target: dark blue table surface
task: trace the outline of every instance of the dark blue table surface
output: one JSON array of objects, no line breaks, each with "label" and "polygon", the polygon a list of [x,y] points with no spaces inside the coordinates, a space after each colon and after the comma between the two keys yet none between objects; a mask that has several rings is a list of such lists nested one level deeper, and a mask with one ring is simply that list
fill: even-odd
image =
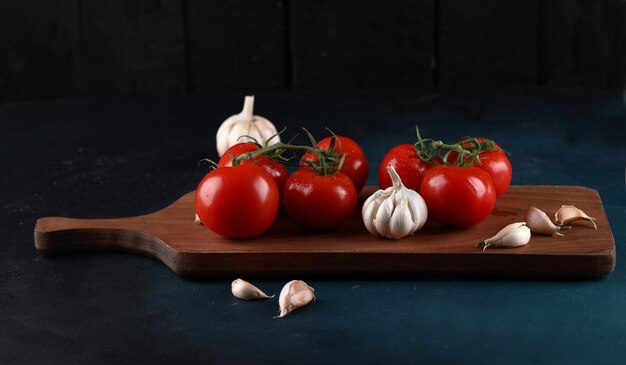
[{"label": "dark blue table surface", "polygon": [[[369,183],[375,185],[377,164],[393,144],[414,142],[414,124],[418,124],[425,135],[450,141],[467,134],[494,138],[509,152],[514,169],[513,184],[585,185],[599,191],[617,243],[616,271],[601,280],[581,281],[406,277],[392,280],[310,278],[306,281],[316,289],[317,302],[277,320],[277,301],[241,302],[230,295],[230,280],[187,281],[179,278],[159,262],[142,256],[118,253],[88,253],[44,258],[34,248],[33,229],[36,218],[50,215],[88,218],[138,215],[160,209],[194,188],[206,170],[195,165],[203,157],[216,158],[214,135],[222,119],[241,110],[243,92],[188,96],[108,98],[8,103],[0,106],[0,203],[0,363],[170,363],[181,360],[193,363],[455,363],[551,363],[623,363],[626,356],[626,273],[622,246],[626,241],[626,142],[626,105],[620,92],[541,90],[525,90],[422,92],[407,90],[257,92],[257,111],[291,134],[305,126],[321,137],[327,125],[336,133],[352,136],[365,148],[371,168]],[[296,277],[254,281],[268,293],[278,293],[285,282]]]}]

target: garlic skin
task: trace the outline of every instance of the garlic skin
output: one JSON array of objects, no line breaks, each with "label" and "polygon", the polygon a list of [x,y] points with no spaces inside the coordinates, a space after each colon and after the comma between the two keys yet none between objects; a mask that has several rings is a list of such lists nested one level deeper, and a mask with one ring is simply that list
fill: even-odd
[{"label": "garlic skin", "polygon": [[275,295],[269,296],[261,290],[252,284],[244,280],[240,279],[235,279],[231,284],[231,291],[234,296],[240,299],[247,300],[256,300],[273,298]]},{"label": "garlic skin", "polygon": [[384,190],[378,190],[367,199],[363,205],[362,210],[362,216],[366,229],[373,235],[377,237],[382,237],[390,239],[400,239],[409,235],[413,234],[425,224],[428,216],[427,206],[423,198],[415,191],[407,188],[403,185],[401,179],[392,166],[388,166],[387,169],[392,181],[392,186]]},{"label": "garlic skin", "polygon": [[314,289],[301,280],[293,280],[284,285],[279,296],[280,315],[276,318],[282,318],[294,310],[304,306],[315,300]]},{"label": "garlic skin", "polygon": [[280,137],[274,125],[264,117],[253,115],[254,100],[254,96],[246,96],[242,112],[226,119],[219,128],[216,135],[216,144],[218,153],[220,157],[232,146],[238,143],[246,142],[252,140],[249,138],[238,138],[245,135],[252,137],[262,144],[274,135],[269,144],[274,144],[280,142]]},{"label": "garlic skin", "polygon": [[597,229],[596,219],[589,216],[583,211],[571,205],[564,205],[555,213],[555,223],[559,226],[567,225],[575,221],[580,220],[586,220],[590,222],[593,226],[596,231]]},{"label": "garlic skin", "polygon": [[527,244],[531,237],[531,230],[527,227],[525,222],[515,222],[517,223],[512,223],[506,226],[502,229],[494,236],[478,243],[475,247],[483,247],[483,253],[488,246],[513,248],[523,246]]},{"label": "garlic skin", "polygon": [[526,224],[534,234],[535,233],[552,236],[556,235],[558,236],[562,236],[564,235],[558,232],[562,230],[567,230],[571,228],[570,226],[558,226],[554,225],[546,213],[542,211],[535,207],[531,207],[526,214],[525,219]]}]

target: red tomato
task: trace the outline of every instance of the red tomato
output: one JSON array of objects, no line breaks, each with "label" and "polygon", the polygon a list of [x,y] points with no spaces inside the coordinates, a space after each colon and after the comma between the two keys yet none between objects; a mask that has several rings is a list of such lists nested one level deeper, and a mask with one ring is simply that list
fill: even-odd
[{"label": "red tomato", "polygon": [[[369,171],[368,163],[365,154],[358,144],[353,140],[347,137],[341,136],[337,136],[337,137],[341,143],[341,148],[337,142],[334,147],[334,152],[347,154],[341,172],[349,177],[355,185],[357,192],[360,192],[367,182]],[[318,147],[324,149],[330,148],[330,144],[332,137],[328,137],[318,141]],[[310,153],[303,154],[302,160],[317,161],[317,155]]]},{"label": "red tomato", "polygon": [[305,226],[316,229],[326,229],[335,228],[352,215],[356,207],[357,201],[357,192],[351,179],[339,171],[336,175],[323,176],[317,175],[311,168],[302,168],[291,175],[287,181],[284,193],[284,206],[287,213],[293,220]]},{"label": "red tomato", "polygon": [[[506,154],[497,143],[494,142],[494,146],[501,150],[497,151],[488,151],[480,153],[479,157],[482,164],[480,165],[476,163],[473,166],[483,169],[490,175],[493,180],[496,191],[496,196],[499,197],[505,193],[509,186],[512,178],[512,166]],[[451,152],[448,159],[449,162],[453,163],[457,160],[458,156],[457,152]],[[485,138],[476,138],[480,142],[485,141]]]},{"label": "red tomato", "polygon": [[488,173],[481,169],[474,167],[436,166],[427,171],[424,176],[421,187],[421,194],[427,204],[429,217],[442,223],[459,227],[467,227],[479,223],[489,216],[495,205],[496,195],[494,184]]},{"label": "red tomato", "polygon": [[220,167],[210,172],[201,180],[196,191],[196,212],[204,226],[216,233],[227,238],[249,238],[262,234],[272,225],[278,212],[280,198],[276,183],[272,177],[262,168],[252,164],[245,164],[232,167]]},{"label": "red tomato", "polygon": [[[475,164],[475,166],[485,170],[491,177],[494,183],[496,191],[496,196],[499,197],[508,189],[512,178],[512,166],[506,154],[502,149],[498,151],[489,151],[481,153],[479,156],[482,165]],[[500,148],[496,142],[495,147]],[[484,139],[478,138],[479,141]]]},{"label": "red tomato", "polygon": [[[276,182],[278,189],[281,195],[284,188],[285,183],[288,177],[288,173],[285,166],[270,159],[263,155],[251,160],[242,160],[240,164],[242,165],[247,164],[254,164],[262,168],[272,176]],[[238,156],[244,153],[258,151],[258,146],[253,143],[247,142],[237,144],[230,147],[220,159],[218,163],[219,167],[232,167],[232,159],[231,155]]]},{"label": "red tomato", "polygon": [[421,185],[423,177],[426,172],[431,166],[426,163],[419,158],[412,144],[401,144],[394,147],[387,152],[379,166],[378,175],[379,187],[384,190],[392,185],[391,179],[386,169],[390,164],[394,168],[402,180],[403,184],[408,188],[420,192]]}]

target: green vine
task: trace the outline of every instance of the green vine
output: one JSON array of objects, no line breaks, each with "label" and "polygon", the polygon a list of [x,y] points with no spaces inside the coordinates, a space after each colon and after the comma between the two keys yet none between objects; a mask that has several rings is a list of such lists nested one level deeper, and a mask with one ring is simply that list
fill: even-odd
[{"label": "green vine", "polygon": [[[469,167],[475,164],[482,165],[480,158],[481,153],[489,151],[499,151],[502,150],[495,146],[495,142],[487,139],[480,140],[474,137],[463,137],[458,143],[452,144],[447,144],[440,140],[435,140],[428,138],[422,138],[418,127],[416,126],[417,141],[413,146],[418,157],[427,164],[436,165],[448,166]],[[457,158],[453,161],[450,161],[451,156],[454,152]]]},{"label": "green vine", "polygon": [[307,129],[303,128],[312,146],[296,145],[293,144],[294,137],[286,143],[280,142],[270,145],[269,141],[284,131],[284,130],[271,137],[262,145],[256,140],[248,136],[240,136],[250,138],[255,143],[258,149],[255,151],[247,152],[237,156],[231,155],[233,166],[237,166],[244,160],[253,161],[262,155],[276,162],[286,165],[299,166],[290,163],[293,157],[288,158],[284,156],[285,152],[290,151],[295,155],[296,152],[310,153],[316,156],[316,160],[300,160],[305,164],[312,169],[320,176],[330,176],[334,175],[341,170],[344,164],[346,154],[334,151],[336,144],[341,152],[341,142],[333,132],[329,130],[332,136],[328,149],[319,148],[315,139]]}]

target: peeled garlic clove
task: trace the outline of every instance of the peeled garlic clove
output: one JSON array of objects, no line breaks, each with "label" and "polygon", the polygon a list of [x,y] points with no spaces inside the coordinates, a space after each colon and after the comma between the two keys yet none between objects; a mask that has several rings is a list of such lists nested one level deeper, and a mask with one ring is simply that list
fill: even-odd
[{"label": "peeled garlic clove", "polygon": [[476,247],[483,247],[483,252],[488,246],[513,248],[525,245],[529,242],[531,235],[531,230],[527,227],[525,222],[516,222],[508,225],[499,231],[496,235],[477,244]]},{"label": "peeled garlic clove", "polygon": [[571,205],[564,205],[556,212],[555,217],[556,224],[559,226],[567,225],[575,221],[580,220],[586,220],[590,222],[597,231],[597,225],[595,221],[596,219],[589,216],[583,211]]},{"label": "peeled garlic clove", "polygon": [[414,233],[422,227],[425,223],[428,215],[426,204],[422,197],[416,192],[405,187],[402,183],[401,179],[392,166],[388,166],[387,170],[393,182],[392,186],[384,190],[379,190],[370,196],[363,205],[362,210],[362,216],[365,227],[374,236],[392,239],[400,239]]},{"label": "peeled garlic clove", "polygon": [[559,231],[563,230],[567,230],[571,228],[570,226],[557,226],[552,223],[550,219],[546,214],[546,213],[540,210],[535,207],[531,207],[528,211],[525,218],[526,225],[528,226],[533,233],[535,233],[553,236],[554,235],[563,236]]},{"label": "peeled garlic clove", "polygon": [[261,290],[252,284],[244,280],[240,279],[235,279],[231,284],[231,288],[232,294],[236,297],[240,299],[247,300],[253,300],[266,299],[273,298],[275,295],[269,296]]},{"label": "peeled garlic clove", "polygon": [[304,306],[315,300],[314,289],[301,280],[292,280],[283,287],[279,296],[280,313],[278,317],[281,318],[285,316],[296,309]]},{"label": "peeled garlic clove", "polygon": [[220,157],[233,145],[252,140],[248,138],[239,138],[242,136],[248,136],[254,138],[257,142],[262,144],[267,141],[270,145],[280,142],[280,137],[275,127],[270,121],[263,117],[257,115],[253,115],[254,100],[254,96],[246,96],[242,112],[226,119],[219,128],[216,135],[216,146]]}]

